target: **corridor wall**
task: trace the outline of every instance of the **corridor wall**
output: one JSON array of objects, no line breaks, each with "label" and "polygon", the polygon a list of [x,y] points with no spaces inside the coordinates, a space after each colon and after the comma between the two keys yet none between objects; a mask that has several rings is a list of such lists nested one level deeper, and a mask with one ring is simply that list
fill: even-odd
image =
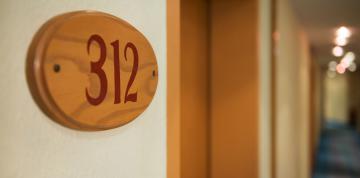
[{"label": "corridor wall", "polygon": [[310,58],[309,43],[306,35],[301,25],[296,17],[289,1],[285,0],[278,0],[276,8],[276,40],[275,53],[276,73],[275,71],[276,90],[275,94],[276,96],[275,141],[275,153],[276,167],[275,172],[276,178],[305,178],[310,177],[310,132],[310,114],[309,107],[310,101],[309,99],[310,95],[309,91],[310,79]]}]

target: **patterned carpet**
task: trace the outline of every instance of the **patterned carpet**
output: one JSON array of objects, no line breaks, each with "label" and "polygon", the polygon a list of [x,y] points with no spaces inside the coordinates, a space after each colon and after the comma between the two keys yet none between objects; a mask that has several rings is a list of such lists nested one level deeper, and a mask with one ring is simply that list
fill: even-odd
[{"label": "patterned carpet", "polygon": [[322,132],[320,143],[316,160],[315,170],[313,178],[360,178],[360,137],[359,133],[347,126],[341,124],[335,123],[326,124],[326,128]]}]

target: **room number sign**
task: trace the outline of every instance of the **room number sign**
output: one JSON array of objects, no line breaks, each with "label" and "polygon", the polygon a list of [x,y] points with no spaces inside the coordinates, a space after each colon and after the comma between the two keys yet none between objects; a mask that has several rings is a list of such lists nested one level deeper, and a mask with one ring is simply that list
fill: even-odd
[{"label": "room number sign", "polygon": [[111,15],[99,12],[89,11],[78,11],[60,15],[51,19],[42,26],[33,39],[28,52],[26,70],[28,84],[33,97],[41,110],[53,120],[67,127],[80,130],[92,131],[109,129],[121,126],[133,120],[146,110],[155,95],[158,79],[158,69],[155,54],[149,42],[139,31],[125,21]]}]

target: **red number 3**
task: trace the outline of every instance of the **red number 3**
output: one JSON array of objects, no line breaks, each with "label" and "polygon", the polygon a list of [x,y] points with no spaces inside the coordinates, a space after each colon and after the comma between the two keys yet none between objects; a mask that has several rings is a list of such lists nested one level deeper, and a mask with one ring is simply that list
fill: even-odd
[{"label": "red number 3", "polygon": [[[106,74],[102,68],[106,60],[106,45],[102,37],[94,33],[89,39],[87,43],[87,51],[90,55],[90,47],[93,42],[97,42],[99,46],[100,50],[100,56],[97,62],[90,62],[91,69],[90,72],[97,75],[100,81],[100,91],[98,97],[94,98],[90,96],[87,87],[85,92],[87,100],[91,105],[98,105],[102,103],[106,96],[107,92],[107,88],[108,86]],[[135,79],[138,69],[138,65],[139,61],[138,56],[138,52],[136,46],[130,42],[125,45],[124,54],[125,60],[128,60],[126,52],[129,47],[132,50],[134,59],[132,71],[130,78],[128,82],[125,94],[125,99],[124,103],[127,103],[129,101],[133,102],[137,102],[137,92],[129,94],[129,91]],[[111,43],[114,50],[114,71],[115,95],[114,104],[117,104],[121,102],[120,91],[121,93],[120,78],[120,70],[119,41],[117,40]]]},{"label": "red number 3", "polygon": [[102,67],[104,64],[106,60],[106,48],[104,40],[98,35],[92,35],[89,39],[87,43],[87,49],[88,55],[90,52],[90,47],[93,41],[97,42],[100,48],[100,57],[98,61],[96,62],[91,62],[91,73],[96,73],[100,80],[100,93],[98,97],[96,98],[92,98],[89,94],[88,89],[86,89],[86,97],[89,103],[93,105],[99,105],[105,98],[107,91],[107,80],[106,75]]}]

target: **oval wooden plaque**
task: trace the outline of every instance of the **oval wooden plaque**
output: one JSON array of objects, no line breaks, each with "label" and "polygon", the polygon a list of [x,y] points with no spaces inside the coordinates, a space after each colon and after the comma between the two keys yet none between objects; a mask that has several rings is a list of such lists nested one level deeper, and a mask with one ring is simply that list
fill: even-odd
[{"label": "oval wooden plaque", "polygon": [[57,16],[51,19],[41,27],[35,36],[28,51],[26,72],[28,84],[33,97],[41,109],[53,120],[67,127],[80,130],[92,131],[109,129],[121,126],[135,119],[148,107],[156,91],[158,79],[158,69],[155,54],[150,44],[144,36],[132,26],[123,20],[105,13],[89,11],[78,11]]}]

